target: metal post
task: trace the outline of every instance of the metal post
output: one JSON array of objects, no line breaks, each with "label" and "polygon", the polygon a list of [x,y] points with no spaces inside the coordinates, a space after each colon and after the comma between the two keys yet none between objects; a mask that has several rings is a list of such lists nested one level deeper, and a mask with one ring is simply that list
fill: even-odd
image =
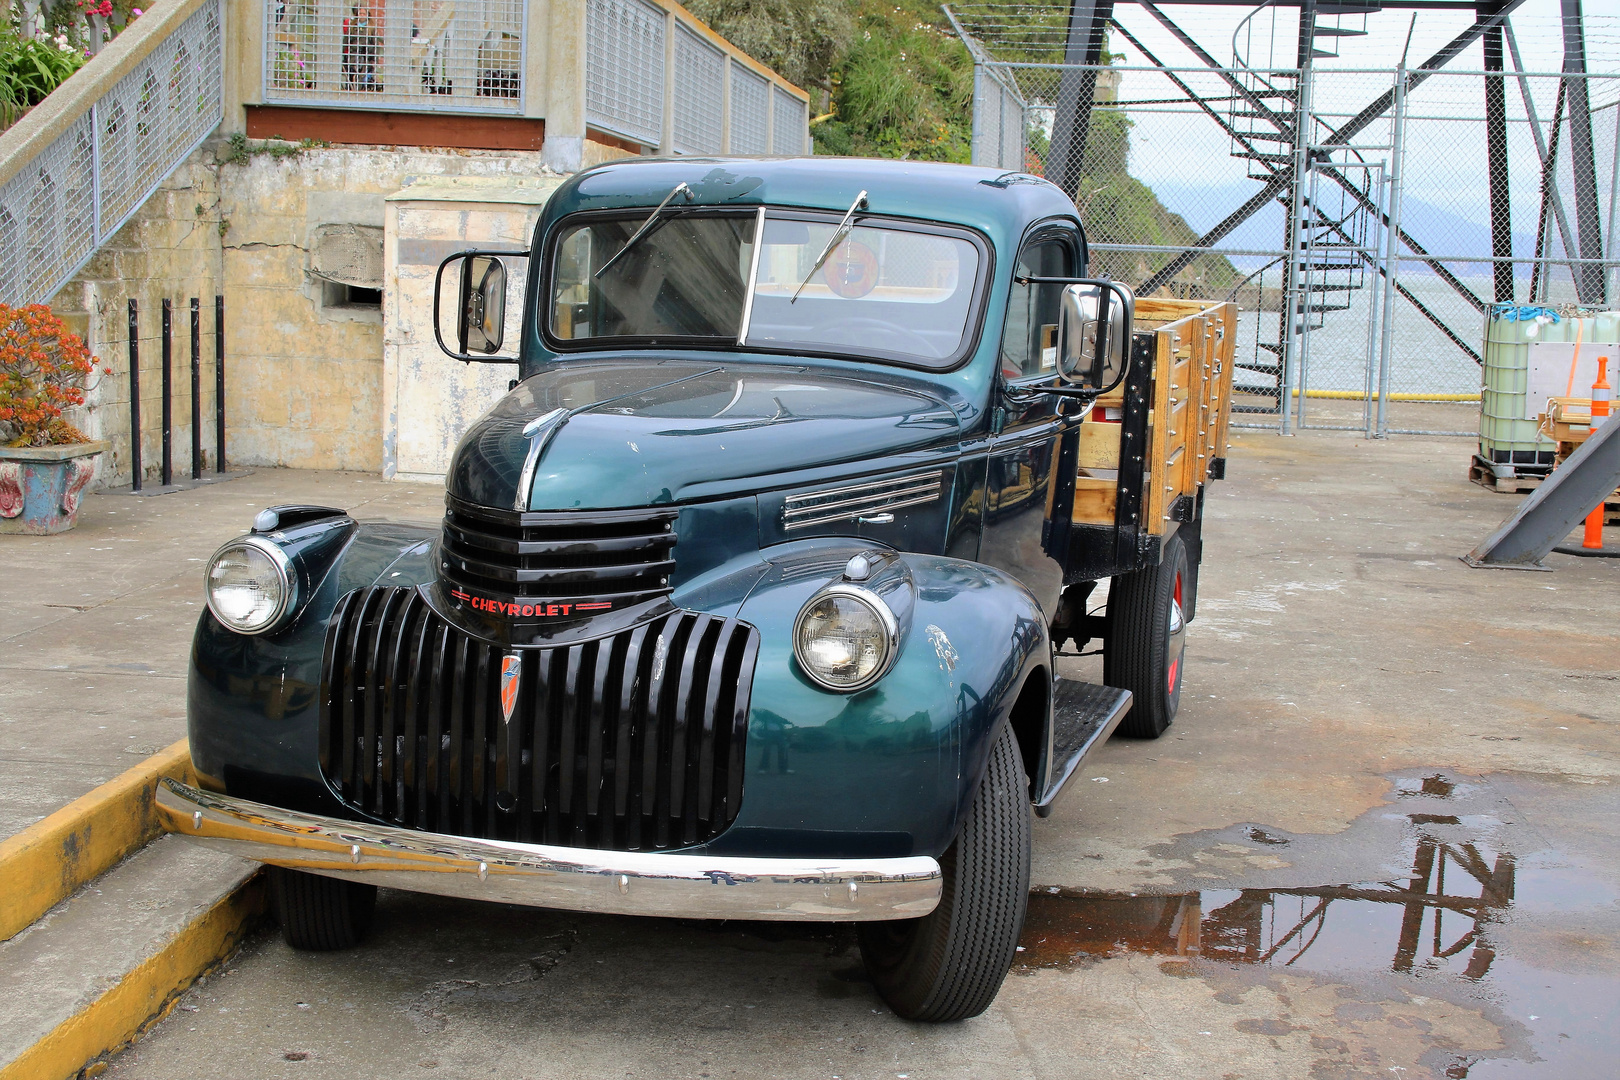
[{"label": "metal post", "polygon": [[137,299],[128,298],[128,341],[131,439],[130,458],[132,474],[132,492],[139,492],[142,486],[143,472],[141,434]]},{"label": "metal post", "polygon": [[[1512,260],[1512,236],[1504,77],[1487,75],[1484,81],[1489,196],[1491,215],[1493,257]],[[1486,31],[1483,39],[1484,67],[1487,72],[1504,71],[1503,33],[1498,25]],[[1510,302],[1514,300],[1513,264],[1508,260],[1493,263],[1495,302]],[[1494,14],[1493,10],[1481,9],[1480,16]]]},{"label": "metal post", "polygon": [[1305,270],[1305,196],[1307,171],[1311,168],[1309,137],[1311,121],[1311,67],[1308,53],[1299,69],[1297,88],[1298,98],[1294,112],[1293,163],[1290,187],[1290,207],[1286,238],[1289,257],[1286,265],[1281,343],[1280,435],[1292,435],[1291,413],[1297,376],[1296,369],[1301,354],[1300,341],[1306,294],[1302,287]]},{"label": "metal post", "polygon": [[200,313],[199,298],[193,296],[190,300],[191,390],[191,475],[194,480],[201,478],[202,454],[201,419]]},{"label": "metal post", "polygon": [[216,471],[221,475],[227,471],[226,454],[225,384],[224,296],[215,294],[215,358],[216,362],[215,379]]},{"label": "metal post", "polygon": [[1599,214],[1584,41],[1581,0],[1561,0],[1565,52],[1563,68],[1568,89],[1570,148],[1576,210],[1576,234],[1581,262],[1575,275],[1577,299],[1581,304],[1604,305],[1603,244]]},{"label": "metal post", "polygon": [[[1382,163],[1370,167],[1368,188],[1384,195],[1384,214],[1374,213],[1374,239],[1363,252],[1374,269],[1374,281],[1368,290],[1369,302],[1364,389],[1364,410],[1363,422],[1365,435],[1370,438],[1376,435],[1374,410],[1375,374],[1379,340],[1381,291],[1377,286],[1377,270],[1385,239],[1376,232],[1389,210],[1385,185],[1386,172]],[[1376,169],[1376,188],[1371,178],[1371,169]]]},{"label": "metal post", "polygon": [[1382,340],[1380,349],[1376,437],[1383,438],[1388,436],[1388,418],[1387,411],[1393,347],[1393,323],[1392,316],[1398,276],[1401,207],[1404,176],[1404,133],[1406,110],[1407,70],[1403,60],[1398,69],[1393,101],[1391,161],[1389,180],[1388,222],[1385,247],[1385,282],[1382,321]]},{"label": "metal post", "polygon": [[[1613,267],[1620,249],[1616,234],[1616,210],[1620,203],[1620,103],[1613,105],[1616,115],[1616,129],[1611,170],[1610,203],[1607,226],[1607,253],[1606,258],[1609,265],[1605,267],[1605,276],[1606,282],[1612,275],[1620,274],[1620,267]],[[1620,301],[1620,280],[1616,280],[1615,285],[1609,286],[1608,297]]]},{"label": "metal post", "polygon": [[160,483],[166,487],[172,484],[172,306],[170,298],[163,298],[161,308],[161,356],[162,360],[161,379],[162,394],[161,423],[162,434]]},{"label": "metal post", "polygon": [[[1306,427],[1306,406],[1314,311],[1318,296],[1312,289],[1318,261],[1315,246],[1315,230],[1308,226],[1309,217],[1319,205],[1319,172],[1313,168],[1309,170],[1309,198],[1304,204],[1304,217],[1301,221],[1303,257],[1300,289],[1305,308],[1300,323],[1296,396],[1293,403],[1296,427],[1301,430]],[[1325,284],[1325,273],[1321,278]]]}]

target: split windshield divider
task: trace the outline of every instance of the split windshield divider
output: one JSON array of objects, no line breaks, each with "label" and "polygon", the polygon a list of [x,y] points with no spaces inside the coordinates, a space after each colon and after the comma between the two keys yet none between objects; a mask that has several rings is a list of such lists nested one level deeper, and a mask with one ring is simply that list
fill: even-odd
[{"label": "split windshield divider", "polygon": [[762,248],[767,207],[762,204],[757,211],[748,279],[745,283],[745,293],[744,306],[737,339],[738,346],[742,347],[747,337],[752,316],[758,270]]}]

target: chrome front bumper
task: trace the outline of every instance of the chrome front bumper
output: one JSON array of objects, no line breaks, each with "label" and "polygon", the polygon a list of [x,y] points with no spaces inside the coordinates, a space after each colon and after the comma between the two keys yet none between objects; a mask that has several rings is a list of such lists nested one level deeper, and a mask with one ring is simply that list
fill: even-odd
[{"label": "chrome front bumper", "polygon": [[576,911],[689,918],[812,921],[877,921],[920,917],[935,909],[941,894],[941,870],[935,859],[924,856],[882,859],[764,858],[607,851],[464,838],[309,815],[199,790],[165,778],[156,790],[156,803],[164,828],[186,839],[252,860],[337,878],[426,893]]}]

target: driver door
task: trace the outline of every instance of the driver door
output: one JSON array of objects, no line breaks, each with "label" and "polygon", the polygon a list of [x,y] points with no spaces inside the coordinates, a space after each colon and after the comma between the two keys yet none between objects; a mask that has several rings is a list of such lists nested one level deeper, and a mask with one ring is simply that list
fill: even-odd
[{"label": "driver door", "polygon": [[[999,357],[998,391],[994,414],[1000,424],[989,445],[985,514],[979,561],[1004,570],[1032,590],[1050,621],[1055,615],[1063,584],[1063,547],[1053,543],[1052,515],[1057,507],[1067,512],[1070,500],[1057,482],[1057,465],[1065,426],[1058,396],[1019,393],[1020,389],[1053,384],[1057,378],[1056,331],[1061,285],[1021,284],[1013,281]],[[1019,253],[1014,276],[1073,277],[1078,269],[1078,240],[1072,227],[1057,226],[1033,233]],[[1060,532],[1066,547],[1067,529]]]}]

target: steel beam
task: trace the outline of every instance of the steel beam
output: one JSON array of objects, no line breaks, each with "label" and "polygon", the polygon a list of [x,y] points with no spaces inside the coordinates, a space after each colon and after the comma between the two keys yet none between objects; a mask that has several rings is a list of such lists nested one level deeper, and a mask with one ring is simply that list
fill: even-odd
[{"label": "steel beam", "polygon": [[1466,564],[1479,568],[1548,570],[1541,560],[1620,485],[1620,419],[1612,419],[1598,427],[1585,442],[1521,503],[1516,512],[1493,534],[1462,559]]},{"label": "steel beam", "polygon": [[1085,154],[1097,78],[1097,67],[1101,64],[1108,23],[1112,17],[1114,0],[1071,0],[1064,62],[1067,66],[1061,74],[1054,116],[1053,134],[1045,176],[1072,197],[1078,197],[1080,177],[1085,164]]},{"label": "steel beam", "polygon": [[[1512,259],[1511,211],[1504,78],[1499,74],[1485,76],[1484,96],[1487,145],[1487,158],[1493,257]],[[1484,66],[1487,73],[1504,71],[1503,30],[1499,25],[1486,30],[1483,41]],[[1495,302],[1514,302],[1514,265],[1510,262],[1496,262],[1493,268]],[[1479,11],[1480,17],[1495,14],[1494,5],[1485,5]]]},{"label": "steel beam", "polygon": [[1587,260],[1574,267],[1577,299],[1580,303],[1600,306],[1605,304],[1606,275],[1601,264],[1603,248],[1593,147],[1581,0],[1561,0],[1565,52],[1563,68],[1567,89],[1571,160],[1576,208],[1576,231],[1580,259]]}]

